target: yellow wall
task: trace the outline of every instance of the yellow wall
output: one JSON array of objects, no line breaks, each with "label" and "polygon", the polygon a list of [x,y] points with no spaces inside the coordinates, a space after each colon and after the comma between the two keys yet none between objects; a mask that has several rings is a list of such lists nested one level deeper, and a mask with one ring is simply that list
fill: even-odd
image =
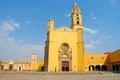
[{"label": "yellow wall", "polygon": [[109,69],[108,60],[108,54],[84,54],[84,62],[85,68],[84,66],[85,70],[85,71],[89,71],[89,66],[92,65],[96,66],[97,65],[101,65],[99,66],[106,65]]},{"label": "yellow wall", "polygon": [[109,62],[111,63],[120,62],[120,49],[118,50],[117,50],[109,54]]},{"label": "yellow wall", "polygon": [[[0,65],[4,66],[3,70],[6,71],[11,71],[9,70],[14,71],[36,71],[41,70],[43,65],[44,65],[44,61],[43,60],[39,60],[35,59],[37,58],[37,55],[36,54],[32,54],[31,59],[31,60],[26,59],[24,60],[14,60],[4,61],[6,62],[2,61],[4,62]],[[12,65],[12,67],[10,70],[10,66]],[[21,67],[21,70],[19,70],[19,67]]]},{"label": "yellow wall", "polygon": [[31,61],[31,70],[36,71],[41,70],[42,66],[44,65],[44,61],[42,60],[34,60],[36,61]]}]

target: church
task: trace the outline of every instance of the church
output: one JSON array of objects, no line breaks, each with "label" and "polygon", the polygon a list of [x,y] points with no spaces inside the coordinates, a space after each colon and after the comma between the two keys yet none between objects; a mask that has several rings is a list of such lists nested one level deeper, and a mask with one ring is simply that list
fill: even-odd
[{"label": "church", "polygon": [[60,28],[55,28],[54,24],[54,20],[53,19],[49,19],[47,23],[47,33],[45,49],[44,60],[44,70],[50,72],[60,72],[67,71],[76,72],[93,71],[116,71],[120,72],[120,50],[117,50],[113,52],[108,52],[99,54],[95,54],[93,53],[89,54],[85,53],[84,46],[83,34],[83,30],[82,15],[80,10],[76,2],[75,1],[71,14],[71,27],[63,26]]}]

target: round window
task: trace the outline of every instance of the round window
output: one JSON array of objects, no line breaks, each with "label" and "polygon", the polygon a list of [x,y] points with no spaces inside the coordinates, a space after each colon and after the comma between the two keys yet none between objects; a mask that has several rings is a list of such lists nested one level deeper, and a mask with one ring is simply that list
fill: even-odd
[{"label": "round window", "polygon": [[61,49],[65,51],[67,51],[69,49],[69,45],[66,43],[64,43],[61,45]]}]

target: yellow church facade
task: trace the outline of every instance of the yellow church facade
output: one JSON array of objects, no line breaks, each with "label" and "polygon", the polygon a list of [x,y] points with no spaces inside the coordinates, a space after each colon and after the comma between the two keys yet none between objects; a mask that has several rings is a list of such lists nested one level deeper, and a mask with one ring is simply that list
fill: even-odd
[{"label": "yellow church facade", "polygon": [[49,19],[47,23],[47,33],[45,49],[44,62],[44,70],[50,72],[57,72],[68,71],[75,72],[92,71],[120,71],[120,50],[118,50],[114,52],[102,54],[89,54],[85,53],[84,48],[83,31],[82,15],[80,10],[76,3],[74,3],[74,4],[71,15],[71,28],[64,26],[60,28],[54,28],[54,21],[53,19]]}]

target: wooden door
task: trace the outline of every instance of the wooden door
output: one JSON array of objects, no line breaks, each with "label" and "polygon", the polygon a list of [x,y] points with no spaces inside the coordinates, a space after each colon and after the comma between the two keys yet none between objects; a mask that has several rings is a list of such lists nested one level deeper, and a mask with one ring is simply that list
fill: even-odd
[{"label": "wooden door", "polygon": [[69,71],[69,61],[62,61],[62,71]]}]

